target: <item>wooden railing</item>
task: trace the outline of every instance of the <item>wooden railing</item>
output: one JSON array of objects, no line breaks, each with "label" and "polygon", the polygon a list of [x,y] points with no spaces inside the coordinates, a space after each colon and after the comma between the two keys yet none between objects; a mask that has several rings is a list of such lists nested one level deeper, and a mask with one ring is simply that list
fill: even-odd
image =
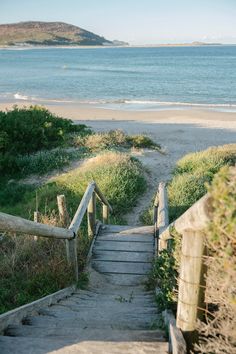
[{"label": "wooden railing", "polygon": [[[96,195],[102,204],[103,212],[103,223],[108,223],[109,212],[112,212],[112,208],[94,181],[88,185],[88,186],[71,223],[70,223],[68,228],[51,226],[37,222],[30,221],[23,218],[10,215],[4,213],[0,213],[0,231],[31,235],[34,237],[45,237],[59,239],[66,239],[66,244],[67,258],[69,263],[73,266],[75,275],[76,282],[78,279],[78,271],[77,248],[77,236],[84,216],[87,209],[88,221],[88,230],[89,236],[94,236],[96,232]],[[58,203],[60,218],[63,224],[68,224],[69,219],[65,203],[65,198],[63,195],[58,197]]]},{"label": "wooden railing", "polygon": [[178,294],[177,315],[176,322],[177,326],[182,332],[189,347],[196,341],[196,331],[197,319],[202,319],[205,308],[204,300],[205,294],[205,282],[206,268],[204,263],[204,259],[206,250],[205,244],[204,231],[211,219],[211,206],[209,193],[207,194],[198,201],[176,220],[172,224],[166,225],[168,221],[168,204],[166,187],[163,183],[159,185],[159,196],[158,217],[160,218],[157,222],[158,227],[157,234],[159,247],[158,252],[168,248],[168,241],[172,239],[171,233],[174,229],[182,236],[181,247],[181,252],[180,269],[178,281]]}]

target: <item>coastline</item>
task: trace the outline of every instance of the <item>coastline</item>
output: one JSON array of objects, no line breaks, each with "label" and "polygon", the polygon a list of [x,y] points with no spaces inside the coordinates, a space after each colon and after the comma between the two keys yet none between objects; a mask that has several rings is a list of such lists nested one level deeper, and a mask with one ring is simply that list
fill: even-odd
[{"label": "coastline", "polygon": [[149,123],[190,124],[199,124],[207,126],[211,125],[212,127],[217,126],[223,129],[236,129],[236,112],[226,112],[208,109],[202,109],[198,107],[181,107],[170,109],[167,106],[166,109],[148,110],[143,109],[141,110],[129,110],[106,108],[103,106],[99,106],[91,104],[67,103],[63,102],[53,103],[47,103],[35,101],[22,101],[0,102],[0,110],[10,110],[15,105],[20,108],[32,105],[37,105],[45,107],[54,113],[64,118],[71,119],[75,121],[132,121],[137,121]]}]

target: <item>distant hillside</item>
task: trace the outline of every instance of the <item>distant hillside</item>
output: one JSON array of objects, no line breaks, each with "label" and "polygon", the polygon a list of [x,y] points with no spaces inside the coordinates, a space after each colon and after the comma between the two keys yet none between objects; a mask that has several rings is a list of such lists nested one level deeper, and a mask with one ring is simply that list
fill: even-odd
[{"label": "distant hillside", "polygon": [[125,45],[128,43],[117,41],[110,41],[100,36],[73,25],[61,22],[41,22],[31,21],[29,22],[23,22],[12,24],[6,24],[0,25],[0,46],[25,46],[29,45],[50,46],[58,46],[84,45],[88,46],[97,45],[99,46],[108,45]]}]

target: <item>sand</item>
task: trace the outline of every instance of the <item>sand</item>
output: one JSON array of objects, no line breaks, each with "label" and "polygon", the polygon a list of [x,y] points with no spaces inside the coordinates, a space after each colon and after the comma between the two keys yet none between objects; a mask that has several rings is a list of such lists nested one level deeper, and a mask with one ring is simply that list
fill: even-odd
[{"label": "sand", "polygon": [[[88,125],[96,131],[101,131],[115,129],[121,129],[130,134],[134,134],[143,133],[149,135],[155,141],[160,144],[165,152],[164,155],[157,152],[149,150],[141,151],[135,151],[132,153],[142,161],[147,170],[148,188],[146,193],[140,200],[136,208],[126,217],[129,224],[137,224],[139,219],[139,215],[144,209],[148,207],[152,197],[155,192],[160,181],[168,181],[177,160],[187,153],[205,149],[210,146],[214,146],[232,143],[236,143],[236,113],[219,112],[208,110],[198,110],[194,109],[155,111],[129,111],[113,110],[98,108],[91,106],[65,104],[63,105],[46,105],[53,112],[63,117],[72,119],[77,123],[83,123]],[[0,104],[0,110],[11,107],[13,104]]]}]

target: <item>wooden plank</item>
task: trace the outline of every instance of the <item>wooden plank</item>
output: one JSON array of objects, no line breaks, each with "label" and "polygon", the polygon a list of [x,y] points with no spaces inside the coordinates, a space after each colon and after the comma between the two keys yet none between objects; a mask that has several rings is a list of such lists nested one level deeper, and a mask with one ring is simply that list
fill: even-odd
[{"label": "wooden plank", "polygon": [[161,235],[164,230],[168,227],[169,223],[168,204],[168,199],[166,185],[163,181],[159,185],[159,197],[158,216],[157,224],[159,237],[158,247],[158,251],[160,250],[167,249],[167,242],[164,240],[162,240]]},{"label": "wooden plank", "polygon": [[89,238],[93,238],[95,236],[96,232],[96,195],[94,191],[92,195],[92,196],[89,202],[87,209],[88,229],[88,234]]},{"label": "wooden plank", "polygon": [[101,241],[116,241],[131,242],[135,241],[137,242],[152,243],[154,242],[154,238],[152,235],[146,234],[148,235],[138,234],[129,234],[131,235],[116,233],[111,234],[113,233],[108,234],[108,233],[106,234],[102,234],[98,236],[98,240]]},{"label": "wooden plank", "polygon": [[102,234],[111,233],[132,234],[147,234],[154,235],[154,226],[146,226],[138,227],[132,226],[114,225],[105,225],[102,230]]},{"label": "wooden plank", "polygon": [[114,262],[106,261],[92,260],[92,265],[94,269],[101,273],[110,273],[117,274],[115,273],[122,274],[135,274],[139,275],[146,274],[150,271],[152,267],[152,263],[142,263],[122,262]]},{"label": "wooden plank", "polygon": [[101,202],[107,206],[110,212],[112,212],[112,208],[107,200],[99,188],[95,182],[94,181],[95,185],[95,191],[97,195]]},{"label": "wooden plank", "polygon": [[94,250],[93,253],[93,259],[103,260],[118,261],[143,262],[151,262],[153,259],[153,254],[149,252],[145,253],[146,252],[129,252],[121,251],[123,252],[111,251],[104,251]]},{"label": "wooden plank", "polygon": [[204,302],[203,304],[204,293],[200,291],[202,286],[204,286],[203,265],[204,243],[205,238],[203,233],[191,231],[185,232],[183,234],[182,243],[181,260],[179,280],[178,302],[177,313],[177,327],[182,330],[189,347],[193,344],[196,339],[196,331],[197,319],[202,319],[203,310],[199,312],[198,308],[204,309]]},{"label": "wooden plank", "polygon": [[108,282],[114,285],[125,286],[132,286],[143,285],[145,284],[147,280],[147,276],[145,275],[126,274],[107,274],[103,275],[105,276]]},{"label": "wooden plank", "polygon": [[109,209],[107,205],[103,204],[102,209],[103,224],[108,224],[109,220]]},{"label": "wooden plank", "polygon": [[3,231],[12,232],[22,234],[45,237],[63,239],[74,239],[74,234],[73,230],[70,230],[62,228],[51,226],[44,224],[34,222],[23,218],[10,215],[0,212],[0,230]]},{"label": "wooden plank", "polygon": [[180,329],[176,327],[176,320],[171,310],[166,310],[162,312],[162,315],[164,319],[165,324],[168,328],[169,336],[169,344],[170,350],[168,351],[172,354],[186,354],[187,352],[186,343],[184,339],[183,335]]},{"label": "wooden plank", "polygon": [[116,225],[104,225],[102,228],[102,234],[109,233],[120,233],[118,232],[130,229],[134,228],[132,226]]},{"label": "wooden plank", "polygon": [[116,241],[118,242],[108,241],[101,241],[97,240],[95,244],[95,249],[97,250],[101,250],[120,251],[129,251],[138,252],[136,251],[143,252],[152,252],[153,254],[153,244],[149,243],[131,242],[122,242]]},{"label": "wooden plank", "polygon": [[53,353],[62,354],[69,353],[73,354],[78,353],[102,354],[107,353],[111,354],[124,353],[135,354],[152,353],[167,354],[167,342],[162,342],[150,341],[141,343],[136,341],[128,340],[130,339],[116,341],[115,338],[109,342],[109,337],[103,340],[96,340],[95,332],[90,338],[89,340],[84,339],[80,339],[80,336],[74,339],[70,338],[47,337],[42,340],[42,338],[18,337],[2,337],[0,340],[1,354],[36,354]]},{"label": "wooden plank", "polygon": [[44,306],[51,306],[51,305],[56,303],[60,300],[64,298],[69,296],[76,291],[76,287],[74,286],[70,286],[72,287],[69,287],[52,294],[35,301],[0,315],[0,333],[1,333],[6,329],[8,325],[15,324],[19,324],[26,316],[34,314],[37,314],[37,311]]},{"label": "wooden plank", "polygon": [[78,208],[70,225],[69,229],[73,231],[76,235],[77,234],[79,229],[85,213],[87,209],[88,205],[94,191],[95,187],[95,182],[92,182],[87,188],[82,199]]}]

